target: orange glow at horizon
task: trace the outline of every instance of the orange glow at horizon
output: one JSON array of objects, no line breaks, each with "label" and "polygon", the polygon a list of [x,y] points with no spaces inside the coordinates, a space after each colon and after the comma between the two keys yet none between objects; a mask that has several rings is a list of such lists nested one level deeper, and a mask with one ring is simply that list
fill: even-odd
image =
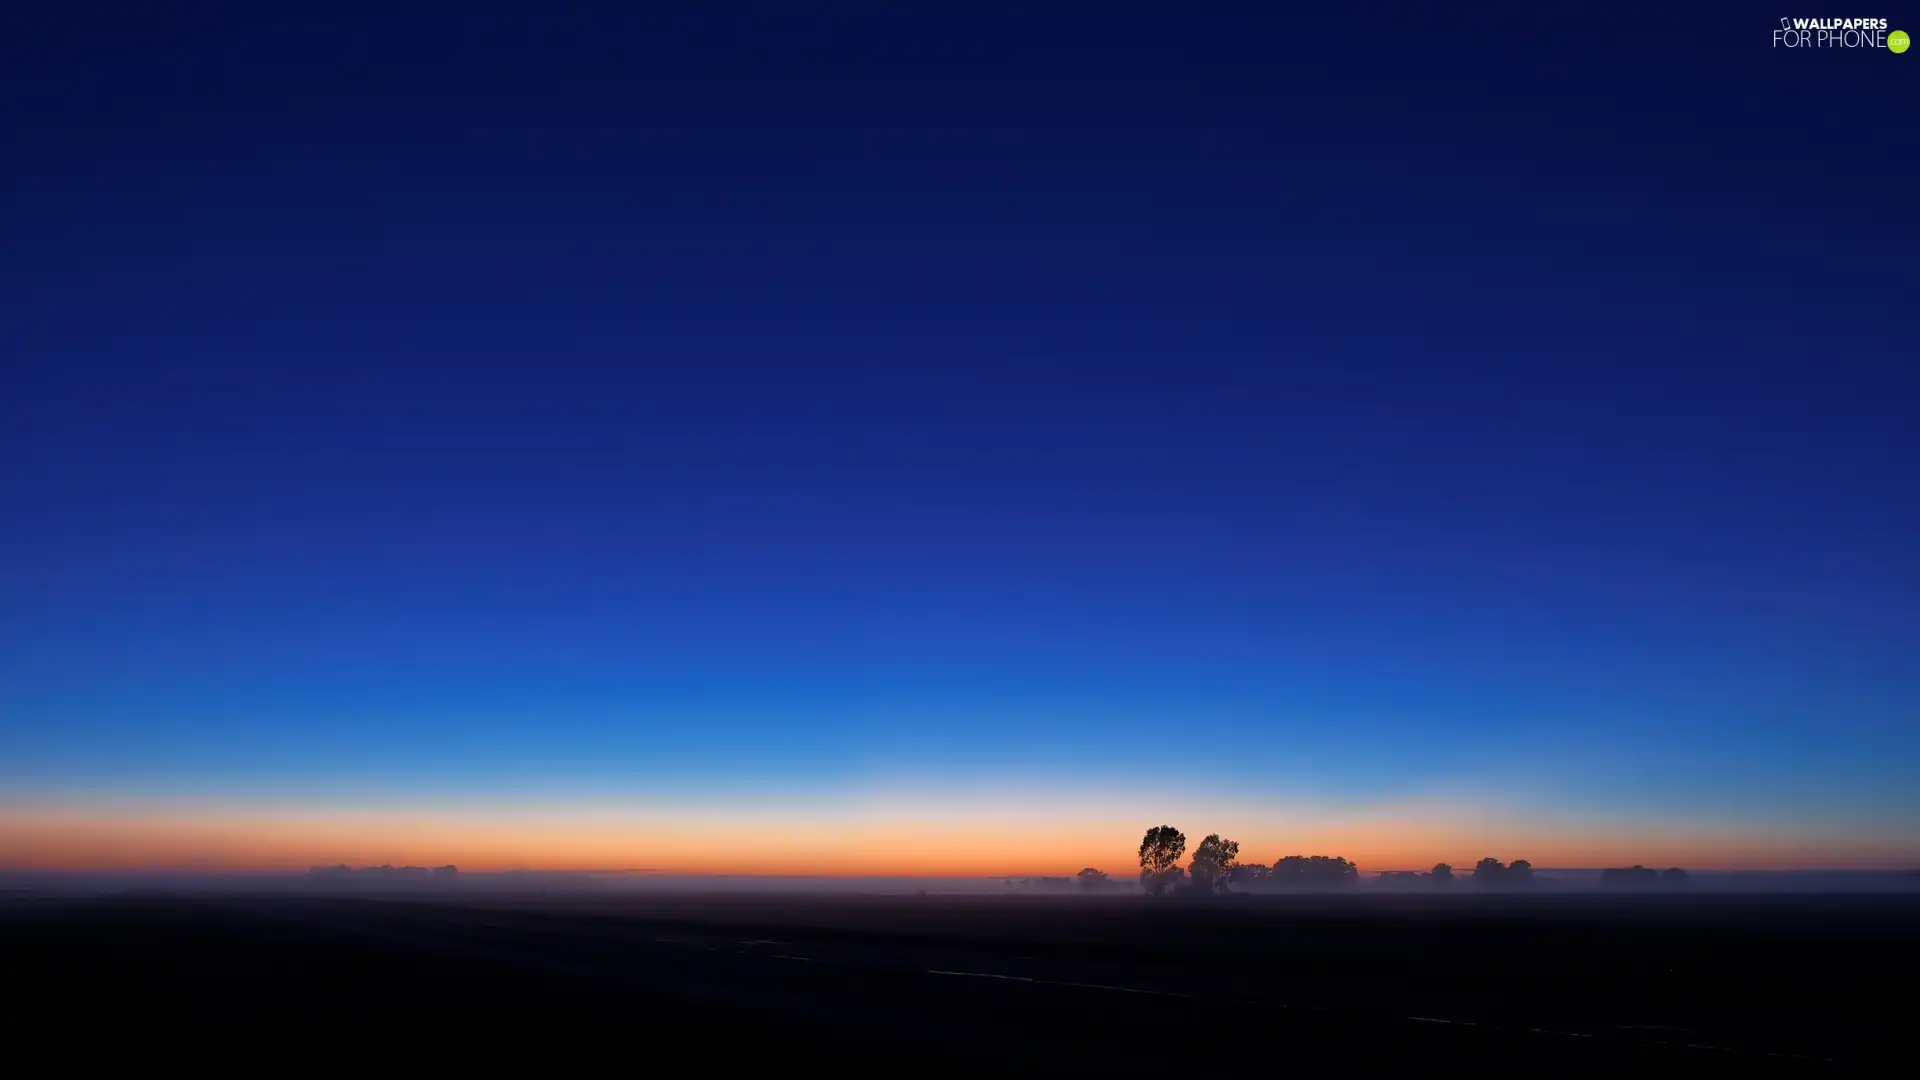
[{"label": "orange glow at horizon", "polygon": [[[1072,873],[1087,865],[1125,876],[1135,867],[1138,837],[1160,814],[1127,818],[1080,815],[1019,819],[981,814],[583,815],[392,812],[263,812],[27,810],[0,808],[0,866],[61,870],[172,869],[226,872],[303,870],[312,865],[456,865],[468,870],[654,870],[672,873],[822,876],[988,876]],[[1404,812],[1332,821],[1222,824],[1217,831],[1240,840],[1242,861],[1263,863],[1291,853],[1347,856],[1366,871],[1426,868],[1442,860],[1464,869],[1483,856],[1529,859],[1537,866],[1679,865],[1698,869],[1901,868],[1917,861],[1910,843],[1734,828],[1600,828],[1590,825],[1497,824],[1472,816],[1418,815]],[[1186,822],[1189,847],[1208,831]]]}]

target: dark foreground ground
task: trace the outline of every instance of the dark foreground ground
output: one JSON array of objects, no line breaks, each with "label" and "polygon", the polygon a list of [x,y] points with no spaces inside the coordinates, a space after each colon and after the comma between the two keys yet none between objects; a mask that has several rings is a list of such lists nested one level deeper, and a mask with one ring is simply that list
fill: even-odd
[{"label": "dark foreground ground", "polygon": [[150,897],[0,900],[0,1071],[19,1076],[183,1066],[199,1075],[387,1071],[398,1065],[550,1072],[580,1065],[611,1072],[778,1070],[782,1075],[1104,1075],[1339,1070],[1346,1074],[1729,1075],[1911,1074],[1912,979],[1920,963],[1920,906],[1911,898],[1251,898],[1194,906],[1117,899],[701,897],[425,899]]}]

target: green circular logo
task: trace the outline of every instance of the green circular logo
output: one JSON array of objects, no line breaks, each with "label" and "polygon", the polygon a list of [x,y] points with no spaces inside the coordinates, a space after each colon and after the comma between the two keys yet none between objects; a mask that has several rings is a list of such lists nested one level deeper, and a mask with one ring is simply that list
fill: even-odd
[{"label": "green circular logo", "polygon": [[1910,45],[1909,35],[1904,31],[1896,30],[1889,34],[1886,44],[1892,53],[1901,54],[1907,51]]}]

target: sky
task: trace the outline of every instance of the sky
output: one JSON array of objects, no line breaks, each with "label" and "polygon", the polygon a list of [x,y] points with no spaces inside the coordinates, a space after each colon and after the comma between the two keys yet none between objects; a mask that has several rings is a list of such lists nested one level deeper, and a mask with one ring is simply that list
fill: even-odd
[{"label": "sky", "polygon": [[[1920,854],[1920,378],[1916,372],[1920,53],[1773,46],[1778,12],[1733,6],[1339,6],[1305,16],[1268,6],[697,4],[601,11],[472,5],[461,14],[161,6],[7,5],[0,42],[0,867],[290,869],[331,862],[812,874],[1129,873],[1142,830],[1163,822],[1240,839],[1244,859],[1337,853],[1373,870],[1524,856],[1540,866],[1908,867]],[[1856,12],[1920,33],[1920,6]]]}]

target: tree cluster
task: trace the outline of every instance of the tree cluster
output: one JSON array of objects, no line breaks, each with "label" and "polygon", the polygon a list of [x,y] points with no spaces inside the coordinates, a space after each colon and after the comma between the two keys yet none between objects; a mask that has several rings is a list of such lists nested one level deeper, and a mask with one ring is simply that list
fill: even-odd
[{"label": "tree cluster", "polygon": [[1533,872],[1531,863],[1524,859],[1515,860],[1512,864],[1503,864],[1498,858],[1486,857],[1477,863],[1473,872],[1474,884],[1484,887],[1525,887],[1533,884]]},{"label": "tree cluster", "polygon": [[[1211,833],[1194,847],[1189,865],[1184,870],[1179,863],[1187,850],[1187,836],[1174,826],[1162,825],[1147,829],[1139,848],[1140,882],[1149,894],[1158,896],[1173,891],[1206,894],[1227,892],[1230,885],[1252,888],[1338,888],[1359,882],[1359,866],[1341,857],[1289,855],[1270,864],[1238,862],[1240,843]],[[1470,874],[1475,885],[1487,889],[1526,889],[1535,883],[1531,861],[1519,858],[1509,864],[1491,856],[1477,861]],[[1674,887],[1689,884],[1688,874],[1678,867],[1660,871],[1639,866],[1602,871],[1600,884],[1616,887]],[[1383,885],[1448,887],[1456,878],[1452,865],[1441,861],[1428,872],[1404,871],[1382,872]],[[1078,875],[1082,888],[1098,888],[1112,883],[1105,873],[1089,867]]]},{"label": "tree cluster", "polygon": [[1188,868],[1183,872],[1178,862],[1186,850],[1186,836],[1174,826],[1164,825],[1148,829],[1139,848],[1141,885],[1152,895],[1159,895],[1183,886],[1186,891],[1204,894],[1227,892],[1230,886],[1310,888],[1348,886],[1358,881],[1359,866],[1341,857],[1289,855],[1270,864],[1238,862],[1240,843],[1211,833],[1195,847]]},{"label": "tree cluster", "polygon": [[1341,857],[1316,855],[1312,856],[1289,855],[1274,863],[1270,875],[1270,884],[1281,887],[1310,887],[1343,886],[1358,882],[1359,866]]},{"label": "tree cluster", "polygon": [[451,884],[458,879],[459,870],[452,865],[429,868],[414,866],[395,867],[388,864],[355,868],[341,864],[329,866],[313,866],[306,876],[310,882],[332,884]]},{"label": "tree cluster", "polygon": [[1612,868],[1603,870],[1600,876],[1600,885],[1608,887],[1640,888],[1685,886],[1691,882],[1688,873],[1677,867],[1671,867],[1663,872],[1637,864],[1629,868]]}]

